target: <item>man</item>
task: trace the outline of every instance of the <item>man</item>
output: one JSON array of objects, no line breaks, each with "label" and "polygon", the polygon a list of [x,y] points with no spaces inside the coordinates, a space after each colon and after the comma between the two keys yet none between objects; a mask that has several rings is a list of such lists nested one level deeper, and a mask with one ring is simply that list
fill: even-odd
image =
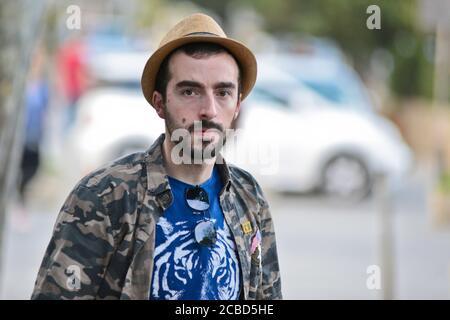
[{"label": "man", "polygon": [[145,66],[142,78],[142,88],[145,97],[166,124],[166,131],[147,151],[126,156],[89,175],[81,180],[69,196],[60,213],[49,245],[39,272],[32,298],[39,299],[75,299],[282,299],[281,286],[274,229],[268,205],[258,184],[250,174],[225,162],[218,152],[225,137],[224,131],[230,128],[239,113],[241,101],[248,95],[256,79],[256,61],[253,54],[243,44],[228,38],[214,19],[202,14],[195,14],[179,22],[164,38]]}]

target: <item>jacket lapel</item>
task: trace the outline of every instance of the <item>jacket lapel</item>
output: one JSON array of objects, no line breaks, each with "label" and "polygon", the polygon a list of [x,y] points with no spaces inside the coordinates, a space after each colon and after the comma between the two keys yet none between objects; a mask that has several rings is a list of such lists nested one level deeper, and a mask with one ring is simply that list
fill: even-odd
[{"label": "jacket lapel", "polygon": [[164,170],[161,146],[164,140],[164,134],[162,134],[149,149],[146,153],[144,164],[146,168],[147,182],[147,188],[144,196],[142,200],[141,211],[137,220],[135,236],[133,257],[127,273],[125,282],[120,299],[127,299],[148,300],[149,298],[153,268],[153,258],[155,243],[155,226],[163,212],[171,205],[173,198],[165,169]]}]

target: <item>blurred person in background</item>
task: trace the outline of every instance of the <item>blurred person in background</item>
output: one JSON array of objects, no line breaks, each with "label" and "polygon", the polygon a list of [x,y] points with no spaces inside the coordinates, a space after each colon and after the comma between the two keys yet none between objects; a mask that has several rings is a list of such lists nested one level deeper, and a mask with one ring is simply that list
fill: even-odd
[{"label": "blurred person in background", "polygon": [[62,92],[65,102],[63,125],[63,129],[66,133],[70,129],[76,117],[76,108],[78,99],[81,97],[87,88],[88,84],[88,74],[86,60],[86,44],[81,36],[76,35],[74,36],[70,36],[61,46],[58,52],[57,60],[58,74],[58,83]]},{"label": "blurred person in background", "polygon": [[[39,271],[32,299],[169,299],[192,300],[282,299],[281,284],[274,227],[268,204],[259,185],[249,173],[235,166],[226,164],[219,153],[225,130],[231,128],[240,111],[241,102],[250,92],[256,80],[256,60],[252,52],[243,44],[227,37],[219,25],[210,16],[195,14],[182,20],[168,32],[145,66],[141,82],[144,95],[160,117],[165,120],[166,130],[147,151],[134,153],[113,162],[83,178],[69,195],[58,217],[54,232]],[[187,148],[181,152],[188,160],[179,163],[177,150],[179,139],[175,135],[181,132],[185,135],[180,138]],[[191,138],[200,144],[192,146]]]},{"label": "blurred person in background", "polygon": [[29,228],[29,223],[26,212],[27,192],[27,188],[38,171],[41,161],[41,154],[40,149],[44,133],[46,116],[49,102],[49,83],[44,69],[45,63],[44,53],[42,48],[38,46],[31,64],[29,78],[26,88],[24,100],[25,106],[25,126],[24,145],[22,155],[20,168],[19,191],[20,203],[16,215],[13,216],[13,224],[18,230],[25,231]]}]

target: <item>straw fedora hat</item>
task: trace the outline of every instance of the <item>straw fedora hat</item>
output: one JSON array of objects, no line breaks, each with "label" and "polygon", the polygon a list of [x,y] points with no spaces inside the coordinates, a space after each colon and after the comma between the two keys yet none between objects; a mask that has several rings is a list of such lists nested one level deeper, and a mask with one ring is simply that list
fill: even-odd
[{"label": "straw fedora hat", "polygon": [[152,97],[155,87],[156,76],[163,61],[171,52],[183,45],[198,42],[206,42],[218,44],[225,48],[232,54],[239,64],[242,72],[241,76],[242,86],[242,100],[248,95],[253,87],[256,80],[257,68],[256,58],[250,50],[243,44],[238,41],[228,38],[222,29],[214,19],[204,14],[197,13],[183,19],[172,28],[161,41],[157,50],[151,56],[148,60],[144,68],[141,80],[141,84],[144,96],[148,102],[152,105]]}]

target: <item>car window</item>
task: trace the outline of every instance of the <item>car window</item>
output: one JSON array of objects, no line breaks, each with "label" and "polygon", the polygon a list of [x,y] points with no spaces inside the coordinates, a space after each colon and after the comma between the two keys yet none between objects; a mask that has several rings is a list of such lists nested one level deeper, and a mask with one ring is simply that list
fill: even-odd
[{"label": "car window", "polygon": [[350,107],[361,109],[361,111],[369,111],[369,103],[367,100],[358,84],[343,76],[340,81],[329,81],[327,80],[317,81],[305,79],[300,79],[305,85],[326,99],[334,103],[334,105],[341,107],[352,106]]},{"label": "car window", "polygon": [[342,103],[344,100],[344,94],[337,86],[327,83],[322,83],[305,80],[302,82],[308,87],[313,90],[326,99],[336,103]]},{"label": "car window", "polygon": [[300,83],[316,93],[329,102],[334,106],[338,108],[351,108],[360,111],[371,111],[371,103],[364,89],[363,85],[355,73],[341,61],[337,61],[332,59],[300,57],[291,57],[279,58],[270,61],[278,66],[284,71],[295,77]]},{"label": "car window", "polygon": [[288,98],[284,98],[281,94],[274,93],[276,92],[276,90],[272,90],[270,91],[266,89],[261,87],[255,86],[252,91],[249,97],[249,100],[256,103],[260,102],[267,103],[273,105],[277,107],[285,108],[289,108]]}]

